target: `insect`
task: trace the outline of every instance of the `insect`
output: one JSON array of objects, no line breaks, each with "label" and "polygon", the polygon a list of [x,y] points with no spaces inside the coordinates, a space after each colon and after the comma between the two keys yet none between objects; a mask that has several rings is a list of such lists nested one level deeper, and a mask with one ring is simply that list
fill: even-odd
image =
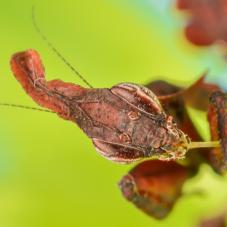
[{"label": "insect", "polygon": [[[149,215],[156,218],[163,218],[168,214],[181,193],[182,186],[185,181],[196,174],[199,166],[203,162],[207,162],[219,173],[226,171],[226,131],[223,122],[227,121],[225,112],[226,102],[226,95],[215,85],[206,83],[203,77],[189,88],[180,88],[162,81],[156,81],[146,86],[129,83],[122,83],[109,88],[96,89],[86,82],[89,88],[59,80],[46,81],[44,68],[39,55],[35,50],[30,49],[13,55],[11,61],[11,66],[13,73],[24,89],[38,104],[56,113],[62,118],[76,123],[92,141],[99,153],[108,159],[120,163],[129,163],[137,161],[143,161],[133,168],[119,183],[120,188],[124,196]],[[186,111],[186,104],[209,112],[209,119],[211,124],[212,142],[203,142]],[[204,147],[204,152],[186,152],[191,149],[198,149]],[[175,161],[186,157],[187,164],[183,165]],[[54,51],[66,62],[66,61],[48,41]],[[80,74],[72,68],[81,78]],[[45,36],[41,36],[46,40]]]}]

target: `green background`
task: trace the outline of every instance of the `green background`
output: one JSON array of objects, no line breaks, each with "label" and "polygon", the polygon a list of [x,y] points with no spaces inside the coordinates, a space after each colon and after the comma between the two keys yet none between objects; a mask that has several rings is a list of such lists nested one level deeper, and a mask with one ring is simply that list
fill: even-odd
[{"label": "green background", "polygon": [[[9,65],[10,56],[15,52],[32,48],[39,52],[45,66],[47,79],[60,79],[84,85],[55,55],[40,38],[33,28],[31,17],[32,4],[36,6],[36,14],[38,23],[43,31],[64,56],[79,70],[94,87],[110,87],[115,84],[128,81],[143,84],[158,78],[164,79],[187,86],[197,79],[205,70],[209,69],[209,80],[218,81],[225,87],[225,63],[218,51],[218,47],[206,48],[198,48],[191,45],[183,38],[182,27],[185,21],[184,17],[174,9],[173,2],[164,0],[93,0],[87,1],[81,0],[49,1],[10,0],[6,1],[0,0],[0,102],[6,102],[33,106],[37,106],[25,93],[12,75]],[[169,216],[163,221],[157,221],[147,216],[125,201],[118,188],[117,183],[120,179],[132,166],[116,164],[106,160],[97,154],[89,139],[72,123],[63,120],[52,114],[12,108],[0,107],[0,227],[77,226],[86,227],[90,226],[131,227],[155,226],[159,227],[170,226],[188,227],[194,226],[202,215],[208,215],[223,208],[227,195],[227,180],[214,174],[208,166],[202,166],[199,175],[185,184],[184,191],[187,195],[178,202]],[[190,110],[194,120],[204,137],[208,139],[208,127],[205,121],[205,114]],[[203,191],[203,195],[198,195],[194,191]]]}]

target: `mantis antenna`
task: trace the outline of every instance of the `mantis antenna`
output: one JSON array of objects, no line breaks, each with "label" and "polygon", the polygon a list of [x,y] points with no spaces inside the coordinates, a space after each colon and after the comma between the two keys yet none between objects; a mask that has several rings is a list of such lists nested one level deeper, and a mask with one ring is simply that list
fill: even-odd
[{"label": "mantis antenna", "polygon": [[39,27],[36,21],[35,12],[35,8],[33,5],[32,10],[32,21],[35,29],[40,36],[44,41],[51,49],[65,64],[80,78],[88,87],[93,88],[93,86],[83,77],[81,73],[72,66],[63,56],[55,47],[47,38],[43,33]]},{"label": "mantis antenna", "polygon": [[51,113],[55,113],[55,112],[45,109],[33,107],[22,105],[15,104],[3,103],[0,102],[0,106],[4,106],[9,107],[18,108],[32,110],[38,111]]}]

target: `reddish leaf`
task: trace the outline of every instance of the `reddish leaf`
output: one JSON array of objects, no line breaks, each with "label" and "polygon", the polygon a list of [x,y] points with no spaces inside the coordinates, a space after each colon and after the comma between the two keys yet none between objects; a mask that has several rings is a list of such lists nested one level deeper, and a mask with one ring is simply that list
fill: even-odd
[{"label": "reddish leaf", "polygon": [[205,79],[205,75],[198,80],[185,90],[184,94],[184,98],[186,105],[188,105],[199,110],[206,111],[208,110],[209,103],[209,99],[212,93],[216,92],[217,91],[221,91],[220,87],[218,85],[211,83],[206,82]]},{"label": "reddish leaf", "polygon": [[199,227],[225,227],[227,226],[225,221],[225,217],[221,216],[219,216],[217,217],[204,220],[200,223]]},{"label": "reddish leaf", "polygon": [[191,176],[192,172],[188,167],[185,167],[171,161],[169,162],[165,162],[157,160],[150,160],[141,163],[131,170],[128,175],[124,176],[120,182],[119,185],[123,194],[125,198],[131,202],[140,209],[149,215],[158,219],[162,219],[169,213],[177,199],[181,196],[181,191],[183,183]]},{"label": "reddish leaf", "polygon": [[226,220],[227,215],[226,210],[222,212],[215,216],[203,218],[199,224],[198,227],[227,227],[227,218]]},{"label": "reddish leaf", "polygon": [[191,19],[187,26],[185,30],[185,34],[188,40],[194,44],[203,46],[210,45],[217,41],[221,40],[227,42],[227,29],[226,25],[227,21],[227,0],[178,0],[177,5],[179,9],[184,10],[188,10],[191,16]]},{"label": "reddish leaf", "polygon": [[227,95],[222,92],[217,92],[212,95],[210,102],[210,106],[208,114],[208,119],[210,123],[211,136],[212,140],[220,140],[221,144],[221,148],[216,148],[211,150],[210,157],[211,163],[215,169],[217,171],[221,173],[227,170]]}]

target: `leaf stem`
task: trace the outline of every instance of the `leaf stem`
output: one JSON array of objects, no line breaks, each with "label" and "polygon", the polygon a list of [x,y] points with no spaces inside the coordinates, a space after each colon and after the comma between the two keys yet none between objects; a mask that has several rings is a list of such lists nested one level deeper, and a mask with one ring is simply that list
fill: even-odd
[{"label": "leaf stem", "polygon": [[219,141],[203,141],[205,142],[200,141],[198,142],[192,142],[188,144],[188,150],[199,148],[214,148],[219,147],[221,146]]}]

